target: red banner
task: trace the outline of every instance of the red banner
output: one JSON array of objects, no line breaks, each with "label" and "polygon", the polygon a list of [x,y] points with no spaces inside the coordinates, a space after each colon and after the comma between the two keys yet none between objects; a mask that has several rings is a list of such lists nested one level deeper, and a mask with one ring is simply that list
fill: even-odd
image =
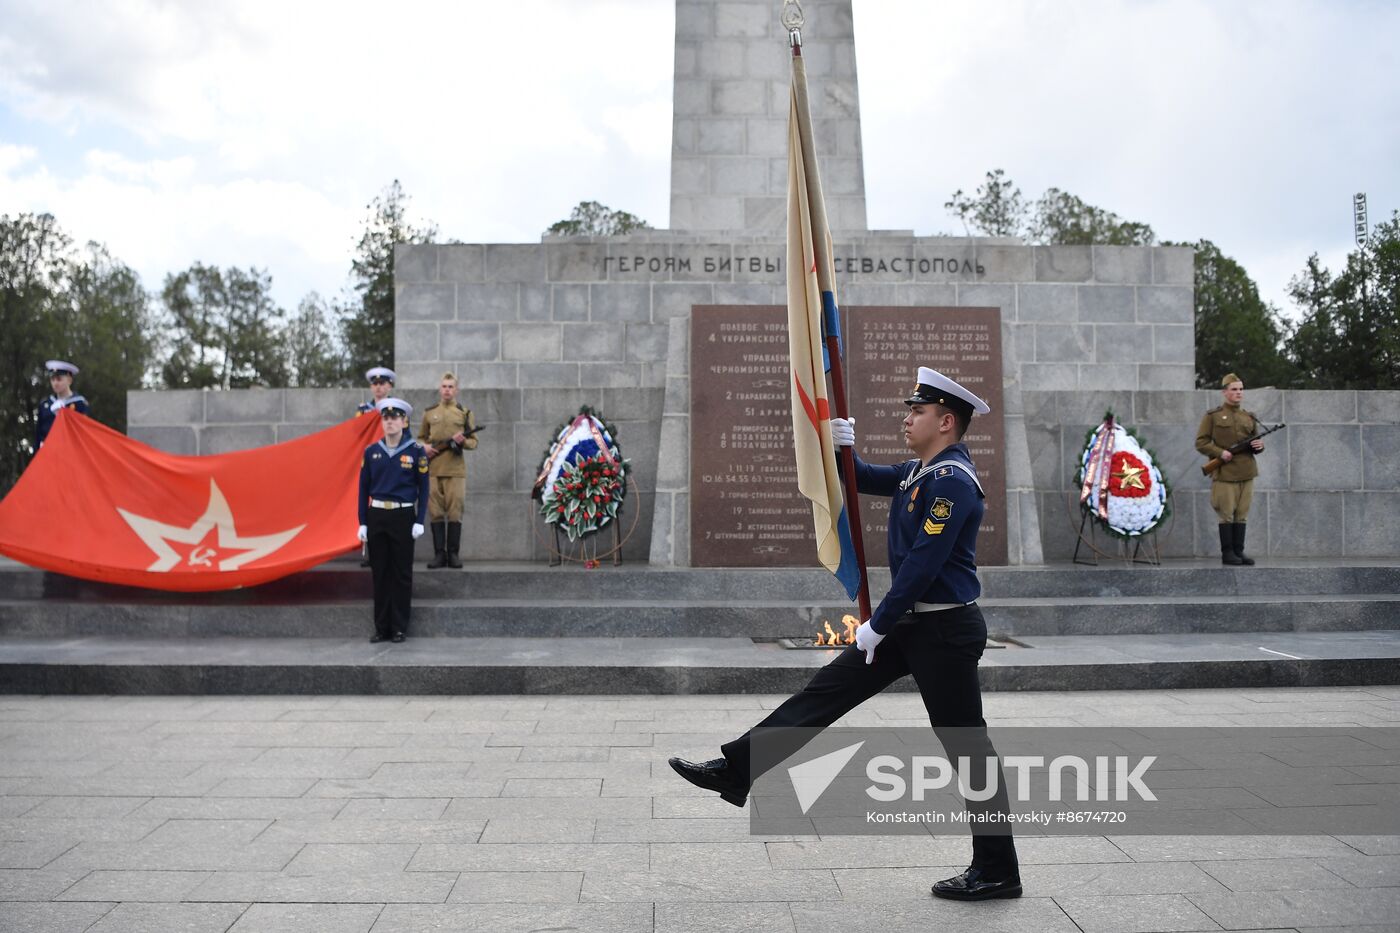
[{"label": "red banner", "polygon": [[29,565],[81,578],[161,590],[208,591],[255,585],[301,571],[356,548],[358,478],[363,450],[382,435],[380,419],[363,415],[306,437],[266,447],[211,456],[176,456],[156,450],[67,409],[60,414],[43,447],[0,506],[0,553]]}]

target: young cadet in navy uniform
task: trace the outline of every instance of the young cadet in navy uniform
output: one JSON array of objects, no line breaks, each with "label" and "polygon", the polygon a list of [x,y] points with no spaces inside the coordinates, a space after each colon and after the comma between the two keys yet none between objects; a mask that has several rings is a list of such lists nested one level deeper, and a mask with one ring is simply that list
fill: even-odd
[{"label": "young cadet in navy uniform", "polygon": [[[855,458],[859,492],[891,497],[888,544],[892,583],[884,599],[857,631],[856,642],[815,675],[805,689],[782,704],[755,728],[797,727],[797,731],[764,734],[762,742],[785,743],[775,761],[795,752],[811,737],[801,727],[824,728],[905,675],[913,674],[934,729],[950,761],[966,756],[975,764],[998,760],[985,731],[977,669],[988,631],[976,600],[980,593],[975,564],[976,538],[984,510],[983,493],[963,437],[973,414],[989,413],[986,403],[956,382],[927,367],[919,367],[916,392],[904,401],[910,410],[903,423],[906,444],[919,458],[892,466],[869,465]],[[999,835],[974,834],[972,865],[962,874],[932,885],[933,895],[962,901],[1020,896],[1022,891],[1014,842],[1009,832]],[[722,746],[723,757],[699,764],[672,757],[670,766],[694,785],[719,792],[724,800],[743,807],[753,779],[750,732]],[[966,804],[971,812],[1009,813],[1005,779],[997,773],[998,792],[987,802]],[[854,446],[853,422],[833,418],[831,435],[838,446]],[[986,788],[987,768],[974,768],[968,778],[971,788]]]},{"label": "young cadet in navy uniform", "polygon": [[394,371],[386,367],[378,366],[366,371],[365,376],[370,386],[372,398],[368,401],[360,404],[357,408],[357,415],[375,411],[378,403],[388,396],[394,387],[396,379]]},{"label": "young cadet in navy uniform", "polygon": [[394,642],[404,642],[410,619],[414,541],[423,534],[428,492],[428,461],[424,448],[405,433],[413,407],[400,399],[388,396],[377,403],[384,430],[384,438],[364,450],[359,483],[359,540],[367,543],[373,581],[375,635],[369,639],[374,643],[390,639]]},{"label": "young cadet in navy uniform", "polygon": [[89,408],[86,398],[72,391],[73,378],[79,373],[78,367],[68,362],[60,360],[48,360],[45,365],[53,394],[39,405],[36,433],[36,451],[42,446],[54,424],[58,412],[64,408],[71,408],[84,414],[88,414]]},{"label": "young cadet in navy uniform", "polygon": [[[357,414],[363,414],[376,411],[378,403],[388,396],[394,387],[396,375],[392,370],[385,367],[379,366],[371,368],[365,372],[365,377],[370,386],[372,396],[370,400],[359,404],[356,410]],[[363,569],[371,566],[366,549],[360,565]]]}]

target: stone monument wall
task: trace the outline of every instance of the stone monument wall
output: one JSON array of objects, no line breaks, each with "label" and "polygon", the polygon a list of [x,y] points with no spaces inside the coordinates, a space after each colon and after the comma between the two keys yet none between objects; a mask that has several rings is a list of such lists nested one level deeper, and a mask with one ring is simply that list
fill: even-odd
[{"label": "stone monument wall", "polygon": [[[653,478],[638,474],[639,483],[655,482],[651,561],[688,565],[689,387],[684,371],[690,310],[696,305],[785,305],[784,242],[773,237],[734,237],[654,231],[615,239],[551,238],[538,245],[424,245],[400,247],[396,257],[396,366],[403,386],[427,388],[445,368],[457,372],[465,389],[567,388],[588,394],[606,389],[665,389],[665,419],[650,426],[656,445],[667,452]],[[1007,459],[1009,562],[1040,561],[1039,511],[1033,489],[1020,410],[1021,391],[1185,388],[1192,384],[1194,349],[1191,251],[1172,247],[1030,247],[1013,241],[884,234],[843,237],[835,247],[839,300],[846,306],[998,308],[1001,313]]]},{"label": "stone monument wall", "polygon": [[[633,462],[638,481],[624,511],[622,529],[634,529],[622,551],[626,561],[647,561],[650,551],[653,485],[657,458],[655,426],[661,417],[661,390],[497,389],[463,389],[458,396],[484,427],[477,450],[467,452],[468,482],[461,553],[465,560],[541,560],[547,555],[546,536],[528,497],[537,467],[556,429],[587,403],[600,409],[617,428],[624,455]],[[368,393],[342,389],[257,389],[222,392],[190,390],[128,393],[129,436],[174,454],[210,454],[261,446],[309,434],[348,418]],[[437,400],[435,389],[400,387],[397,393],[415,406],[414,431],[419,425],[417,413]],[[420,553],[431,548],[420,541]]]},{"label": "stone monument wall", "polygon": [[[1269,425],[1284,421],[1288,428],[1267,438],[1249,519],[1248,551],[1278,557],[1395,557],[1400,550],[1400,391],[1286,391],[1246,388],[1245,407]],[[1221,403],[1219,391],[1190,391],[1024,392],[1025,422],[1046,560],[1068,559],[1074,551],[1078,524],[1077,491],[1071,491],[1074,469],[1089,430],[1098,425],[1107,409],[1139,433],[1174,488],[1174,519],[1161,536],[1165,556],[1219,556],[1215,514],[1210,506],[1210,482],[1199,470],[1204,460],[1193,447],[1202,414]]]},{"label": "stone monument wall", "polygon": [[[787,35],[778,19],[781,4],[764,0],[684,0],[677,4],[673,103],[670,226],[678,230],[719,230],[781,233],[785,227],[791,59]],[[826,0],[808,6],[812,28],[804,30],[804,57],[814,129],[830,225],[835,231],[864,231],[867,226],[853,23],[850,0]]]}]

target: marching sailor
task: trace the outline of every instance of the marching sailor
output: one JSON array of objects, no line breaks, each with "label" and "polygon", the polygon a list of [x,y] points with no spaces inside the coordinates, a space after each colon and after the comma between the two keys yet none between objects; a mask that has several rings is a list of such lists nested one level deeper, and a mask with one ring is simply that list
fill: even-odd
[{"label": "marching sailor", "polygon": [[[974,823],[996,824],[997,830],[974,833],[972,865],[963,873],[932,885],[934,896],[962,900],[1020,897],[1022,890],[1014,841],[999,816],[1009,813],[1008,797],[998,758],[986,733],[977,668],[986,644],[987,627],[976,601],[981,592],[976,573],[976,541],[985,497],[963,437],[974,414],[988,414],[990,406],[964,387],[931,368],[921,366],[903,425],[905,443],[917,458],[894,465],[873,465],[854,458],[858,491],[891,499],[887,535],[892,584],[882,602],[856,632],[856,641],[813,677],[809,684],[758,724],[765,762],[777,762],[801,749],[816,728],[824,728],[904,676],[912,673],[935,731],[951,762],[966,756],[973,764],[967,786],[984,789],[994,779],[998,790],[988,801],[966,801]],[[721,746],[723,757],[699,764],[672,757],[671,767],[694,785],[719,792],[725,801],[743,807],[759,764],[752,759],[753,731]],[[850,420],[831,419],[831,435],[836,446],[854,446],[854,425]]]}]

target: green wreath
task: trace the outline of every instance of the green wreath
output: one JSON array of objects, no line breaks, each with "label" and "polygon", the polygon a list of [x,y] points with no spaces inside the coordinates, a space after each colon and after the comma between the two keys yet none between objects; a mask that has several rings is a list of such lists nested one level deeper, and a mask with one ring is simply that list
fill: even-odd
[{"label": "green wreath", "polygon": [[[588,406],[583,406],[575,418],[560,425],[554,434],[555,440],[542,459],[532,494],[540,500],[539,511],[546,523],[553,524],[566,533],[571,542],[595,533],[616,519],[624,503],[630,462],[623,459],[615,428]],[[569,444],[569,437],[580,424],[586,424],[592,437],[591,450],[595,445],[598,451],[590,456],[572,457],[576,449]],[[548,478],[557,468],[558,472],[552,482]]]}]

